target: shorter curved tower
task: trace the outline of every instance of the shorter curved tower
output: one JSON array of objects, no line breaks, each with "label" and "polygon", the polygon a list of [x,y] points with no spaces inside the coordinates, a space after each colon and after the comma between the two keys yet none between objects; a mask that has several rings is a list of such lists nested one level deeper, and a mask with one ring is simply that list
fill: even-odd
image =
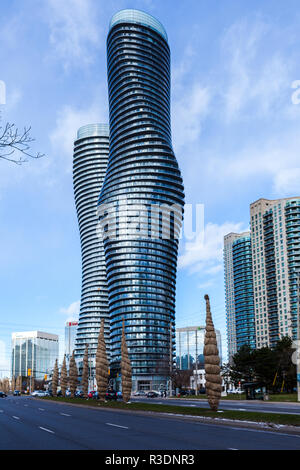
[{"label": "shorter curved tower", "polygon": [[75,356],[81,370],[85,346],[89,343],[89,356],[92,360],[92,367],[94,371],[98,336],[102,317],[105,321],[105,335],[109,355],[109,321],[108,298],[105,260],[102,236],[98,230],[97,202],[106,171],[109,149],[109,126],[105,124],[92,124],[81,127],[78,131],[77,138],[74,145],[73,180],[74,191],[80,234],[82,258],[82,286],[79,322],[77,331]]}]

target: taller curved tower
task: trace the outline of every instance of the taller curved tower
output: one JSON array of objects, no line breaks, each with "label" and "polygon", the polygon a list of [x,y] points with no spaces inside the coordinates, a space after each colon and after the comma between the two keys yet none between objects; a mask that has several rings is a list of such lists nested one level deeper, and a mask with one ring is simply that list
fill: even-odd
[{"label": "taller curved tower", "polygon": [[108,297],[105,260],[102,236],[97,229],[98,222],[97,211],[97,203],[100,190],[102,186],[107,166],[109,149],[109,126],[105,124],[92,124],[81,127],[78,131],[77,138],[74,145],[73,176],[74,193],[80,233],[82,260],[82,286],[79,322],[77,330],[75,356],[79,363],[80,370],[84,353],[85,345],[89,344],[89,356],[92,360],[94,370],[94,364],[101,319],[105,317],[106,343],[109,347],[109,322]]},{"label": "taller curved tower", "polygon": [[[144,12],[133,10],[122,10],[112,18],[107,41],[108,78],[110,121],[110,147],[108,167],[99,200],[100,221],[105,232],[104,243],[108,281],[111,334],[111,373],[116,376],[120,366],[120,354],[122,318],[125,317],[126,335],[133,373],[133,388],[157,388],[167,380],[171,358],[174,352],[175,322],[175,295],[178,241],[182,220],[184,198],[182,177],[172,148],[170,124],[170,52],[166,31],[159,21]],[[167,235],[168,224],[162,216],[154,216],[163,207],[168,209],[175,204],[177,209],[171,211],[170,236]],[[108,228],[114,217],[116,221],[116,236],[110,236]]]}]

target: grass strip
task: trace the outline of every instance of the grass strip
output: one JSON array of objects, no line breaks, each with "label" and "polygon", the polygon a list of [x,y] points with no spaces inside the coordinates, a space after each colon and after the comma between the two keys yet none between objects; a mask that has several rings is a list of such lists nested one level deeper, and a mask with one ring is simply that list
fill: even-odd
[{"label": "grass strip", "polygon": [[264,413],[248,411],[229,410],[225,410],[221,413],[211,411],[210,409],[202,408],[195,408],[172,405],[157,404],[149,403],[132,403],[126,404],[123,402],[112,402],[102,403],[96,400],[87,400],[79,398],[46,397],[41,399],[57,402],[62,402],[73,404],[92,406],[96,408],[111,409],[120,409],[141,411],[167,413],[207,417],[212,418],[219,418],[237,420],[285,425],[300,426],[300,415],[273,413]]}]

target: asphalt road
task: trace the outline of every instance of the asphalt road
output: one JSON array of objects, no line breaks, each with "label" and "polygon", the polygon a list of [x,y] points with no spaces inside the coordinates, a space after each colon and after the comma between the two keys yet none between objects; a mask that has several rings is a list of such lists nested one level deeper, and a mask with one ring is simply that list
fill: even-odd
[{"label": "asphalt road", "polygon": [[241,449],[291,450],[300,449],[300,436],[250,429],[246,429],[198,423],[177,418],[138,415],[134,413],[126,413],[86,408],[23,397],[10,397],[0,400],[0,425],[1,433],[0,450],[71,450],[95,449],[114,450],[192,450]]},{"label": "asphalt road", "polygon": [[[233,401],[221,400],[219,410],[232,410],[251,411],[271,413],[292,414],[300,414],[300,404],[286,403],[276,403],[260,401]],[[131,399],[134,401],[148,403],[164,404],[180,406],[191,407],[209,408],[208,400],[198,400],[180,399],[156,398],[152,399],[148,398],[137,397]]]}]

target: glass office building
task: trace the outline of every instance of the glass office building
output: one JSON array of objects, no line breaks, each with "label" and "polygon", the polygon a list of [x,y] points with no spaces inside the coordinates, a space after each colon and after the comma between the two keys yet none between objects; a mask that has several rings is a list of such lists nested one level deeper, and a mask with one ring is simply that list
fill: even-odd
[{"label": "glass office building", "polygon": [[47,375],[53,367],[56,359],[58,359],[59,351],[59,340],[57,335],[36,331],[30,332],[18,332],[12,334],[12,376],[15,377],[21,376],[26,377],[28,376],[28,369],[31,369],[31,375],[38,380],[43,380],[46,373]]},{"label": "glass office building", "polygon": [[[193,327],[176,328],[176,367],[181,370],[200,369],[204,369],[204,354],[205,326],[197,326]],[[222,351],[221,334],[219,330],[215,330],[220,360],[220,364],[222,364]]]},{"label": "glass office building", "polygon": [[[170,123],[170,52],[166,31],[159,21],[146,13],[135,10],[123,10],[112,17],[107,42],[109,102],[110,118],[110,147],[108,167],[99,200],[99,218],[104,231],[104,243],[107,271],[111,332],[111,375],[116,376],[120,369],[120,356],[122,317],[125,319],[126,335],[133,372],[133,389],[150,387],[157,388],[167,382],[170,365],[170,349],[175,350],[175,297],[178,241],[182,220],[184,198],[182,177],[172,147]],[[112,237],[107,234],[113,217],[116,222],[116,236]],[[170,210],[169,225],[159,211]],[[106,210],[108,204],[112,210]]]},{"label": "glass office building", "polygon": [[65,328],[65,353],[67,360],[68,362],[75,348],[75,343],[78,324],[78,322],[67,322]]},{"label": "glass office building", "polygon": [[89,344],[89,356],[91,360],[92,375],[94,374],[96,352],[101,319],[105,318],[105,332],[107,349],[109,355],[109,323],[108,300],[105,260],[102,236],[98,226],[97,203],[107,166],[109,147],[109,126],[105,124],[92,124],[81,127],[78,131],[77,138],[74,145],[73,177],[74,193],[80,233],[82,260],[82,285],[80,311],[77,330],[75,356],[78,363],[80,374],[82,367],[82,361],[86,344]]},{"label": "glass office building", "polygon": [[251,239],[250,234],[247,236],[243,236],[235,240],[232,246],[233,268],[234,290],[235,311],[236,339],[237,351],[245,344],[255,349],[256,345],[255,324],[253,285],[252,262],[252,256]]}]

